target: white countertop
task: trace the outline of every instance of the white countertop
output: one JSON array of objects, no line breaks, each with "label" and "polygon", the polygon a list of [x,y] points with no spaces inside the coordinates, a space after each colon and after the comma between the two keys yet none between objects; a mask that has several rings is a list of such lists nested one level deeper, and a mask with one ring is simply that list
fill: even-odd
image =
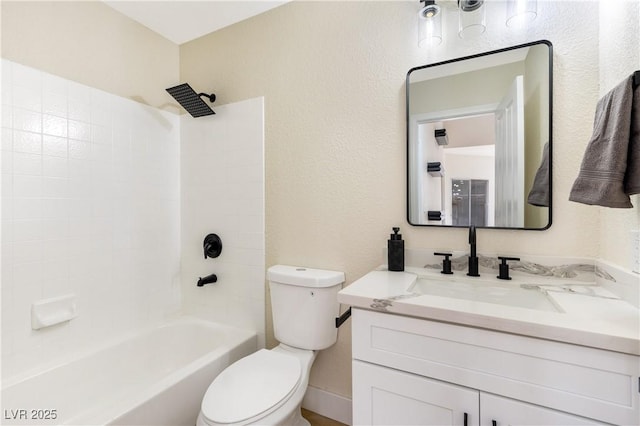
[{"label": "white countertop", "polygon": [[[548,297],[559,312],[554,312],[458,298],[415,293],[409,289],[418,278],[430,280],[455,280],[473,284],[475,279],[458,272],[454,276],[444,276],[418,268],[406,268],[405,272],[392,272],[384,270],[372,271],[337,293],[339,302],[354,307],[395,314],[440,321],[546,339],[631,354],[640,355],[640,311],[633,305],[619,298],[612,298],[558,291],[545,291],[545,287],[541,291]],[[564,286],[565,282],[551,280],[545,277],[524,277],[514,275],[512,281],[497,280],[490,275],[483,275],[476,283],[493,283],[500,286],[518,286],[531,283],[546,286]],[[582,283],[590,292],[601,289],[593,283]]]}]

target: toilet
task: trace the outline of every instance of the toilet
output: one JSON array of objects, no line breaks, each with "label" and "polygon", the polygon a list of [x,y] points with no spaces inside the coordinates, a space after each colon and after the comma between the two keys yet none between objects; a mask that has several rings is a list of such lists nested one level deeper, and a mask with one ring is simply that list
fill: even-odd
[{"label": "toilet", "polygon": [[204,396],[196,426],[241,425],[253,424],[268,425],[285,425],[300,426],[309,424],[301,415],[300,407],[307,388],[310,370],[318,351],[332,346],[337,338],[335,319],[339,313],[337,294],[345,280],[344,272],[340,272],[281,265],[277,265],[268,269],[267,274],[270,288],[274,334],[280,345],[270,350],[262,349],[232,364],[219,374],[210,385]]}]

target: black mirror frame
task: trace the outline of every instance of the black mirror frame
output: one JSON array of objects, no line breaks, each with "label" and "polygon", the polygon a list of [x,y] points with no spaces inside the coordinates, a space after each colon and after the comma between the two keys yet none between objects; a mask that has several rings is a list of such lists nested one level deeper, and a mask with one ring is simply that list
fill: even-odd
[{"label": "black mirror frame", "polygon": [[453,225],[421,224],[415,224],[410,222],[410,210],[409,199],[410,195],[409,184],[410,179],[409,148],[410,141],[409,138],[410,134],[409,123],[410,119],[409,112],[409,79],[412,72],[423,69],[476,58],[536,45],[542,44],[546,44],[548,48],[549,59],[548,73],[549,71],[549,127],[548,131],[549,137],[549,194],[548,221],[547,225],[541,228],[529,228],[525,227],[521,228],[492,226],[486,227],[476,227],[484,229],[496,229],[519,230],[543,231],[548,229],[552,226],[553,194],[553,132],[553,47],[551,42],[547,40],[536,41],[468,56],[461,57],[426,65],[411,68],[408,72],[405,80],[406,102],[405,106],[406,110],[406,116],[405,120],[406,126],[406,219],[408,224],[412,226],[421,227],[460,228],[468,228],[467,226]]}]

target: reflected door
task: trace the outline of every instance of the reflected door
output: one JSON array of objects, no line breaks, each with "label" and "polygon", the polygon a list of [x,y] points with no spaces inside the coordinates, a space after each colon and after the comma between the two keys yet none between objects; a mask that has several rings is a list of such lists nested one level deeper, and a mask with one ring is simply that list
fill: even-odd
[{"label": "reflected door", "polygon": [[495,198],[495,226],[502,227],[524,227],[524,94],[523,76],[517,76],[511,85],[509,90],[501,102],[496,112],[495,174],[496,179]]}]

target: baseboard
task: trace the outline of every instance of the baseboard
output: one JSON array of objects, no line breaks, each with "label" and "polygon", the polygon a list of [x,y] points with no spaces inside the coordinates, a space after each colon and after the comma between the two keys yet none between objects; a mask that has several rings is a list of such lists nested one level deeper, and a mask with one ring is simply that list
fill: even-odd
[{"label": "baseboard", "polygon": [[351,399],[310,386],[309,385],[302,403],[302,407],[308,410],[348,425],[352,425],[352,403]]}]

